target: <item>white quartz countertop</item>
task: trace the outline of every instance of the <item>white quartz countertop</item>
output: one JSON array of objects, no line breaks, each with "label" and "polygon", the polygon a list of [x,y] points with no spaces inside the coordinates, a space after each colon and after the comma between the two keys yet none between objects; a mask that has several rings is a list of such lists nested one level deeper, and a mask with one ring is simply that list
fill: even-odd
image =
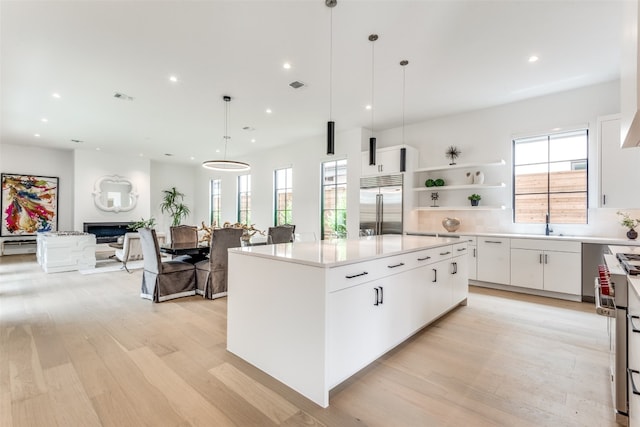
[{"label": "white quartz countertop", "polygon": [[428,232],[408,231],[407,235],[418,235],[444,237],[458,238],[462,236],[503,237],[508,238],[537,239],[571,241],[586,243],[613,245],[640,246],[640,240],[632,240],[623,238],[600,236],[585,236],[563,235],[526,234],[510,233],[494,233],[466,232],[445,233]]},{"label": "white quartz countertop", "polygon": [[235,248],[228,250],[231,252],[249,256],[254,256],[320,267],[329,268],[364,261],[451,244],[461,242],[458,238],[423,236],[391,235],[384,235],[380,236],[370,236],[357,239],[341,239],[310,242],[299,242],[259,246]]}]

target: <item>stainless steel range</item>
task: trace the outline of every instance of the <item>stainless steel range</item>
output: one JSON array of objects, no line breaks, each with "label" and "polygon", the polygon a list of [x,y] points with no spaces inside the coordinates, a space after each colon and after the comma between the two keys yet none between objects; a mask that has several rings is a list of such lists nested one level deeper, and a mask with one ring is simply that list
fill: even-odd
[{"label": "stainless steel range", "polygon": [[634,253],[617,253],[616,256],[624,270],[625,270],[627,274],[634,275],[640,275],[640,254]]},{"label": "stainless steel range", "polygon": [[604,273],[601,272],[595,283],[596,312],[601,315],[607,316],[607,328],[609,336],[610,366],[610,375],[613,403],[616,414],[616,422],[627,426],[628,420],[627,361],[627,320],[628,302],[626,268],[615,255],[604,255],[606,266]]}]

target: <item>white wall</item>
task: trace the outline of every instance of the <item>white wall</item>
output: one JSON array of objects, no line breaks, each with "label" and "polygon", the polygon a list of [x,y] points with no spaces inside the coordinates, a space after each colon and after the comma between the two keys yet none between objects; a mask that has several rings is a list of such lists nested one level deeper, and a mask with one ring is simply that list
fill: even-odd
[{"label": "white wall", "polygon": [[[74,189],[74,229],[82,231],[84,222],[126,222],[150,217],[150,160],[136,156],[130,156],[125,153],[118,155],[111,154],[99,151],[83,150],[75,150],[74,157],[75,184]],[[96,182],[100,177],[116,175],[130,179],[139,195],[136,206],[133,210],[124,212],[106,212],[99,209],[95,205],[92,193]]]},{"label": "white wall", "polygon": [[4,173],[25,174],[59,177],[58,208],[58,230],[63,231],[73,230],[74,183],[73,154],[72,150],[62,150],[16,145],[5,143],[0,145],[0,171]]},{"label": "white wall", "polygon": [[150,203],[150,215],[156,219],[156,230],[165,232],[170,237],[169,230],[172,220],[168,213],[162,213],[159,206],[162,202],[163,194],[163,190],[169,190],[173,187],[185,195],[183,203],[190,209],[191,213],[187,218],[182,220],[183,224],[202,226],[198,212],[198,206],[208,200],[209,194],[208,186],[198,181],[198,171],[196,167],[188,165],[178,165],[153,161],[151,163],[150,184],[151,188]]},{"label": "white wall", "polygon": [[[620,226],[614,209],[597,209],[598,165],[597,117],[620,112],[619,81],[532,99],[520,102],[427,121],[405,126],[405,143],[420,149],[419,167],[445,165],[449,162],[445,155],[446,147],[456,145],[462,152],[457,164],[487,162],[505,159],[506,166],[485,168],[486,182],[505,182],[505,189],[484,190],[483,203],[490,205],[504,205],[508,208],[503,211],[439,211],[420,211],[418,231],[445,232],[441,222],[447,215],[461,218],[462,224],[458,232],[507,232],[540,233],[545,229],[540,225],[517,225],[512,223],[512,151],[511,146],[513,137],[547,132],[556,129],[587,125],[589,129],[589,176],[590,204],[588,225],[570,225],[554,226],[555,234],[624,236],[626,230]],[[377,133],[378,147],[396,145],[401,138],[401,127]],[[461,197],[453,192],[441,192],[440,205],[454,204],[453,199]],[[421,204],[430,203],[424,200],[431,193],[423,192]],[[414,186],[423,186],[423,182],[416,178]],[[461,169],[457,173],[464,174],[467,170]],[[450,179],[463,179],[456,176]],[[462,190],[463,197],[468,194]]]},{"label": "white wall", "polygon": [[[359,180],[360,172],[360,148],[363,138],[361,129],[336,133],[335,155],[331,156],[326,155],[326,136],[321,136],[297,143],[267,151],[260,152],[255,155],[238,160],[246,161],[251,165],[252,195],[252,221],[258,229],[265,230],[274,224],[273,213],[274,208],[273,191],[274,169],[293,167],[293,222],[296,226],[296,232],[313,232],[320,238],[320,216],[321,196],[320,187],[322,162],[347,158],[349,167],[347,201],[348,205],[347,226],[349,235],[358,235]],[[220,178],[222,182],[222,193],[223,203],[222,221],[237,222],[236,208],[237,174],[214,172],[199,167],[197,190],[198,198],[196,217],[198,221],[203,220],[208,221],[209,203],[204,196],[209,194],[209,179]]]}]

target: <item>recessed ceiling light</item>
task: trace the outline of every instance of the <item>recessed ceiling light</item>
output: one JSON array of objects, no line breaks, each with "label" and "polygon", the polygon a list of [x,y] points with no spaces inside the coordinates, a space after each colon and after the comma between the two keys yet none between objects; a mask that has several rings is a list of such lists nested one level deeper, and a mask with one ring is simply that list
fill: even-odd
[{"label": "recessed ceiling light", "polygon": [[254,138],[250,140],[252,141],[250,142],[255,143],[256,141],[256,139]]},{"label": "recessed ceiling light", "polygon": [[41,121],[46,123],[47,121],[48,123],[48,119],[46,118],[41,118]]},{"label": "recessed ceiling light", "polygon": [[59,93],[53,93],[52,96],[53,98],[60,99],[61,97]]},{"label": "recessed ceiling light", "polygon": [[366,105],[365,108],[367,110],[371,110],[372,108],[372,106],[370,105]]},{"label": "recessed ceiling light", "polygon": [[538,61],[539,59],[539,57],[535,55],[533,55],[529,57],[528,62],[533,63]]},{"label": "recessed ceiling light", "polygon": [[100,147],[96,147],[96,151],[100,151],[101,150]]},{"label": "recessed ceiling light", "polygon": [[267,107],[266,112],[267,114],[271,114],[272,112],[272,110],[268,108]]},{"label": "recessed ceiling light", "polygon": [[173,75],[169,77],[169,80],[174,83],[178,81],[178,78],[175,76]]},{"label": "recessed ceiling light", "polygon": [[196,157],[192,156],[191,155],[190,160],[195,160],[195,158]]},{"label": "recessed ceiling light", "polygon": [[286,61],[283,65],[284,70],[285,69],[289,69],[291,68],[291,64],[287,62]]},{"label": "recessed ceiling light", "polygon": [[139,157],[143,157],[145,155],[143,153],[139,153]]},{"label": "recessed ceiling light", "polygon": [[40,137],[40,134],[36,133],[35,135],[34,133],[34,137]]},{"label": "recessed ceiling light", "polygon": [[216,153],[220,153],[220,149],[216,149],[215,151]]}]

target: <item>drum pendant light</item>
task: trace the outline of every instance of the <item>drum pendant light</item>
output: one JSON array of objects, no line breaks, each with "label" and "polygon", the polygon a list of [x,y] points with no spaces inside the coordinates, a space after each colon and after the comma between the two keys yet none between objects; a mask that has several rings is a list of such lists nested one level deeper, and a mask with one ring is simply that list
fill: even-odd
[{"label": "drum pendant light", "polygon": [[325,5],[330,8],[330,34],[329,77],[329,120],[327,123],[327,155],[335,155],[335,123],[332,117],[332,74],[333,52],[333,9],[337,4],[337,0],[325,0]]},{"label": "drum pendant light", "polygon": [[235,172],[246,171],[250,169],[250,165],[246,163],[237,161],[228,160],[226,159],[227,143],[231,137],[228,134],[229,114],[231,97],[226,95],[222,97],[225,104],[225,120],[224,151],[224,156],[222,160],[209,160],[202,163],[203,168],[219,171],[224,171]]},{"label": "drum pendant light", "polygon": [[402,144],[403,146],[400,151],[400,171],[405,173],[406,169],[406,148],[404,147],[405,141],[405,105],[406,83],[406,66],[410,62],[407,60],[403,60],[399,62],[402,67],[403,75],[402,100]]},{"label": "drum pendant light", "polygon": [[371,34],[368,38],[369,41],[371,41],[372,50],[371,61],[372,59],[371,70],[371,136],[369,140],[369,165],[376,165],[376,138],[372,135],[374,135],[374,75],[374,42],[379,39],[377,34]]}]

